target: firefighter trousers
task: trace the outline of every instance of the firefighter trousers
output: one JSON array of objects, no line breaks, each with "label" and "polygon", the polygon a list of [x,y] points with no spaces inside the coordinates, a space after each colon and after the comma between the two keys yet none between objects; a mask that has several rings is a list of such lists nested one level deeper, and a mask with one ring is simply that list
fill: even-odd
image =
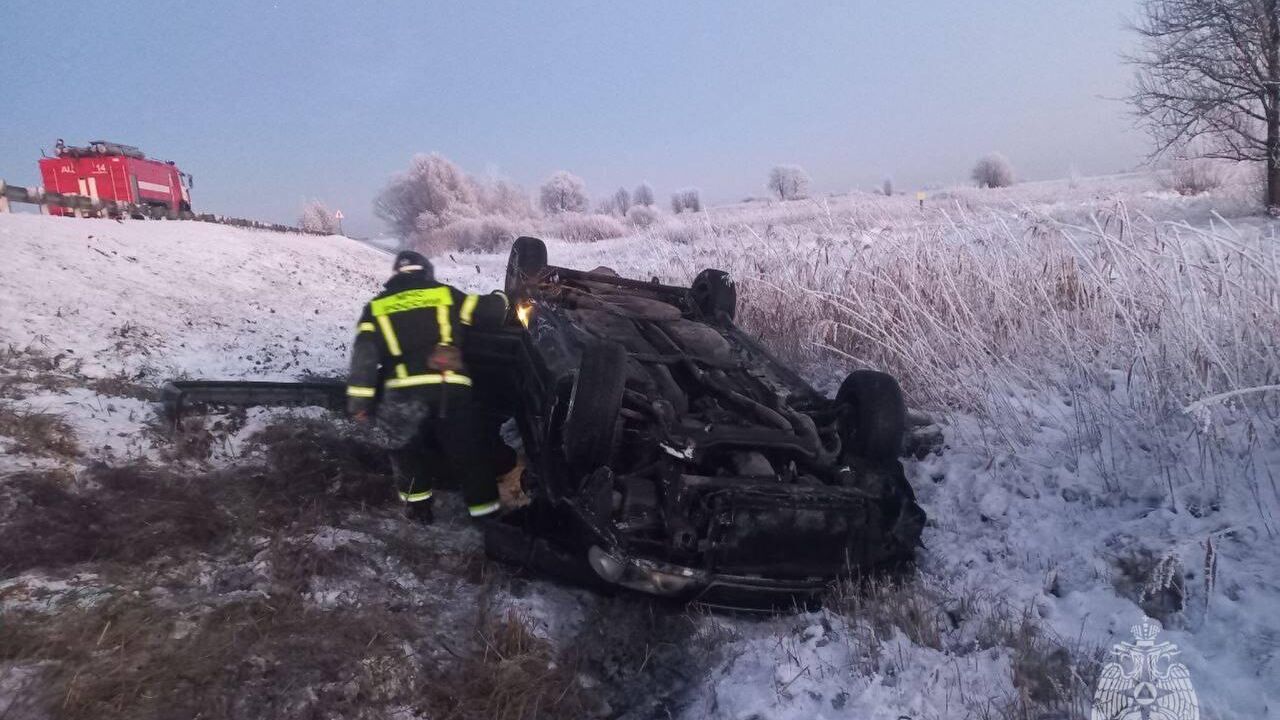
[{"label": "firefighter trousers", "polygon": [[389,390],[378,409],[378,424],[387,437],[387,447],[400,497],[407,502],[422,502],[430,500],[435,487],[445,481],[459,485],[471,517],[481,517],[495,513],[500,509],[489,429],[471,398],[470,388],[444,385],[417,389]]}]

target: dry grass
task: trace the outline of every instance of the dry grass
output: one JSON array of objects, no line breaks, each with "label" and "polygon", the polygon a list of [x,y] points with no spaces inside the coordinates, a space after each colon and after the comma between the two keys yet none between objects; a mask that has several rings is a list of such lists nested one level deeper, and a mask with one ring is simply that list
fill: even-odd
[{"label": "dry grass", "polygon": [[529,618],[511,610],[492,618],[482,606],[476,633],[479,642],[475,651],[459,658],[438,680],[425,686],[426,704],[439,710],[431,716],[447,720],[496,720],[575,719],[597,715],[598,701],[589,694],[579,680],[574,666],[563,661],[550,642],[533,634]]},{"label": "dry grass", "polygon": [[128,466],[119,468],[96,467],[85,472],[77,483],[65,472],[29,472],[8,476],[0,487],[0,576],[7,577],[32,568],[54,568],[97,559],[137,564],[160,554],[171,555],[186,547],[207,549],[228,534],[232,523],[217,504],[210,478],[191,478],[144,466]]},{"label": "dry grass", "polygon": [[113,397],[128,398],[150,402],[154,402],[160,398],[157,388],[139,383],[123,372],[109,377],[92,379],[86,383],[86,387],[98,394]]},{"label": "dry grass", "polygon": [[966,717],[1018,719],[1036,717],[1088,718],[1094,680],[1101,668],[1102,651],[1077,641],[1058,637],[1037,621],[1031,610],[1014,608],[1001,598],[979,590],[949,591],[920,577],[897,580],[878,578],[847,583],[837,590],[830,609],[851,620],[851,641],[860,651],[863,674],[872,674],[903,660],[885,655],[885,647],[899,634],[914,645],[963,658],[995,648],[1011,653],[1011,694],[991,697],[992,678],[972,678],[977,686],[966,691],[964,683],[957,679],[957,689]]},{"label": "dry grass", "polygon": [[16,402],[0,399],[0,435],[12,439],[15,444],[13,450],[18,453],[43,457],[75,458],[81,453],[74,431],[61,415],[33,410]]},{"label": "dry grass", "polygon": [[283,717],[384,717],[388,704],[412,702],[422,678],[413,659],[405,657],[404,628],[408,618],[371,609],[319,611],[283,595],[239,600],[214,606],[161,607],[130,596],[88,609],[64,611],[53,624],[42,616],[8,616],[0,657],[29,666],[38,664],[42,668],[15,703],[18,716],[43,712],[69,720]]},{"label": "dry grass", "polygon": [[[442,714],[424,701],[424,680],[436,681],[445,670],[415,651],[437,618],[420,611],[405,612],[368,566],[393,562],[424,580],[452,571],[440,553],[406,542],[396,546],[375,543],[366,551],[317,545],[312,529],[326,523],[339,526],[355,511],[388,502],[390,484],[379,454],[324,423],[301,422],[270,427],[258,436],[260,454],[249,464],[209,473],[182,474],[143,465],[90,468],[77,478],[66,472],[22,473],[6,477],[0,488],[0,577],[32,569],[86,572],[121,584],[104,586],[102,599],[86,605],[63,601],[54,616],[38,610],[6,611],[0,618],[0,659],[6,661],[5,681],[28,674],[30,679],[5,717],[114,718],[386,717],[392,707],[422,705],[433,718]],[[358,603],[318,605],[311,596],[330,581],[367,583]],[[202,565],[262,578],[231,582],[220,595],[221,580],[200,579]]]}]

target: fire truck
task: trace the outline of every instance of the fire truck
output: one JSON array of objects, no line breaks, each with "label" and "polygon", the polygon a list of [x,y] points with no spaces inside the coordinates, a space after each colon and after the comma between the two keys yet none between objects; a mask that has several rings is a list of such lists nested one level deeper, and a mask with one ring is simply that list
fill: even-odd
[{"label": "fire truck", "polygon": [[[190,198],[191,176],[180,171],[174,162],[151,159],[136,147],[113,142],[96,140],[83,147],[67,146],[60,138],[55,147],[56,156],[40,159],[39,164],[45,192],[91,198],[94,206],[103,208],[102,213],[115,217],[126,215],[137,218],[174,219],[192,217]],[[49,211],[56,215],[74,215],[78,211],[67,207],[50,207]]]}]

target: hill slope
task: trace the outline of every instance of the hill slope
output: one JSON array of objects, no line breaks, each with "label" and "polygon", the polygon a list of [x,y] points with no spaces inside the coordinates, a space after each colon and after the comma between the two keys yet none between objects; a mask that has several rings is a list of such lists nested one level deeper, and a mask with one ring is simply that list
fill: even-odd
[{"label": "hill slope", "polygon": [[361,304],[376,290],[389,262],[384,252],[342,237],[321,237],[241,229],[205,223],[120,222],[0,214],[0,246],[6,255],[0,269],[0,340],[17,347],[38,346],[52,354],[69,353],[81,359],[86,376],[124,374],[149,381],[183,373],[216,378],[281,378],[312,374],[332,375],[343,371],[355,317]]}]

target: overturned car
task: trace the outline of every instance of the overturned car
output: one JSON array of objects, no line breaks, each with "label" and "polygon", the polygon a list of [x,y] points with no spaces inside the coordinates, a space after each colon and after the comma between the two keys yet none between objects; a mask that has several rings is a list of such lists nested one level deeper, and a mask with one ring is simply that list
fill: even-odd
[{"label": "overturned car", "polygon": [[841,574],[903,565],[912,559],[925,519],[899,461],[908,419],[898,383],[886,374],[863,370],[850,373],[833,400],[823,396],[734,325],[737,290],[724,272],[704,269],[688,288],[627,279],[603,269],[586,272],[548,265],[546,246],[538,239],[522,236],[512,246],[505,280],[513,311],[507,328],[469,335],[468,360],[480,400],[494,412],[515,418],[529,463],[524,483],[532,505],[486,529],[486,550],[496,558],[583,582],[602,583],[654,594],[733,606],[779,603],[822,592]]}]

